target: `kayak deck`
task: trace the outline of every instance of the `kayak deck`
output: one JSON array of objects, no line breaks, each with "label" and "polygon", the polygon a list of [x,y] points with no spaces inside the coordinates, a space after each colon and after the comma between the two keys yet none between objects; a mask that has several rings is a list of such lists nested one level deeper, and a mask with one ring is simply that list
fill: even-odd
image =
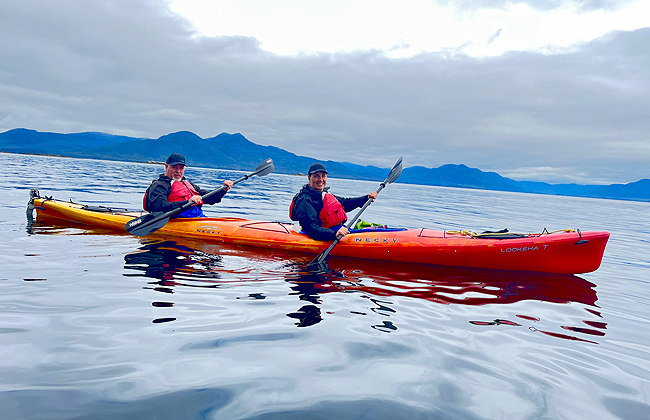
[{"label": "kayak deck", "polygon": [[[331,255],[357,258],[463,267],[573,274],[595,271],[600,265],[609,236],[608,232],[583,232],[571,229],[538,234],[478,235],[463,231],[439,231],[423,228],[398,230],[372,230],[346,235],[332,251]],[[153,235],[189,238],[208,242],[227,243],[317,254],[329,246],[330,242],[316,241],[301,233],[295,231],[291,223],[250,220],[236,217],[214,218],[184,218],[172,219]],[[90,226],[107,228],[126,233],[126,222],[148,213],[107,207],[93,207],[47,198],[36,197],[32,200],[38,219],[62,219]]]}]

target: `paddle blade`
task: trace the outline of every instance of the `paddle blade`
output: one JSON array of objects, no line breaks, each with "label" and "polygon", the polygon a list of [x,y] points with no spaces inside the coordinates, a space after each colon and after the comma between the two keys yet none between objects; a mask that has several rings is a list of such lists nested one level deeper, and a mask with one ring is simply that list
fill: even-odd
[{"label": "paddle blade", "polygon": [[268,158],[258,166],[252,175],[263,176],[264,176],[272,172],[273,172],[274,168],[273,160],[270,158]]},{"label": "paddle blade", "polygon": [[130,233],[136,236],[145,236],[156,231],[166,225],[169,220],[169,216],[165,217],[163,213],[151,213],[140,217],[133,219],[126,223],[126,230]]},{"label": "paddle blade", "polygon": [[312,269],[313,272],[314,267],[321,267],[326,264],[329,257],[331,251],[334,247],[340,240],[338,237],[330,246],[315,257],[308,265],[308,269]]},{"label": "paddle blade", "polygon": [[389,184],[394,182],[401,174],[402,170],[402,158],[401,156],[391,170],[389,174],[386,179],[385,184]]},{"label": "paddle blade", "polygon": [[328,272],[329,268],[328,264],[329,254],[327,256],[321,260],[317,257],[316,259],[311,261],[305,268],[306,271],[313,272]]}]

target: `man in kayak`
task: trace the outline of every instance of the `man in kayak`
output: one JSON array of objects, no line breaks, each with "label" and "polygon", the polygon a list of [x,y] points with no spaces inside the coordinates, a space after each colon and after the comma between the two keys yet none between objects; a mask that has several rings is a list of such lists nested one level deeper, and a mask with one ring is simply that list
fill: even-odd
[{"label": "man in kayak", "polygon": [[225,190],[212,196],[204,202],[201,196],[209,192],[202,189],[185,178],[184,173],[186,167],[184,156],[178,153],[172,153],[167,159],[165,165],[165,172],[156,180],[154,180],[145,193],[143,204],[144,209],[150,212],[166,212],[173,210],[182,206],[189,202],[195,203],[192,207],[173,217],[205,217],[201,208],[202,204],[212,204],[219,203],[228,190],[233,186],[233,182],[229,180],[225,180],[223,184],[226,188]]},{"label": "man in kayak", "polygon": [[300,192],[294,196],[290,208],[290,219],[299,222],[303,231],[311,238],[316,240],[333,241],[339,236],[346,236],[349,232],[344,224],[347,220],[347,212],[364,205],[369,198],[373,200],[377,198],[377,194],[374,190],[366,196],[347,198],[336,196],[328,192],[329,187],[326,187],[328,173],[324,165],[320,163],[313,163],[308,170],[308,177],[309,183],[303,186]]}]

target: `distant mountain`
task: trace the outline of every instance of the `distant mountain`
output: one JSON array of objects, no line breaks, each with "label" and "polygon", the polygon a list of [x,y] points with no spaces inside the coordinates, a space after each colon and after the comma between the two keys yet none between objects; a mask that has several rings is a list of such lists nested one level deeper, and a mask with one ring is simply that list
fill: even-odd
[{"label": "distant mountain", "polygon": [[623,199],[645,201],[650,201],[648,196],[650,191],[650,179],[643,179],[638,181],[626,184],[616,184],[600,186],[592,191],[591,196],[600,198],[619,199]]},{"label": "distant mountain", "polygon": [[496,173],[492,172],[484,172],[474,168],[470,168],[463,164],[459,165],[447,164],[437,168],[413,167],[404,169],[399,179],[399,182],[413,184],[431,185],[480,189],[521,192],[530,192],[527,188],[523,186],[518,182],[508,178],[503,177]]},{"label": "distant mountain", "polygon": [[[276,173],[295,174],[304,173],[316,159],[297,155],[276,147],[255,144],[238,133],[233,134],[223,133],[211,138],[203,139],[190,131],[182,131],[162,136],[157,139],[136,138],[92,132],[67,134],[51,133],[20,128],[0,133],[0,152],[54,155],[85,158],[139,162],[164,161],[172,152],[183,153],[189,166],[242,170],[254,168],[266,158],[273,158]],[[548,194],[645,201],[650,201],[650,178],[627,184],[601,185],[551,184],[540,182],[516,181],[493,172],[486,172],[463,165],[446,164],[437,168],[429,168],[418,166],[405,168],[397,182],[413,184]],[[320,161],[326,165],[331,175],[340,178],[383,181],[390,169],[371,166],[363,166],[346,162]]]},{"label": "distant mountain", "polygon": [[44,154],[50,154],[67,156],[71,153],[77,153],[108,145],[115,145],[130,141],[135,141],[144,140],[130,137],[112,135],[103,133],[91,132],[67,134],[40,132],[22,128],[6,131],[0,134],[0,151],[15,153]]},{"label": "distant mountain", "polygon": [[601,186],[598,185],[582,185],[573,183],[571,184],[550,184],[542,182],[520,181],[520,183],[530,191],[543,194],[577,196],[591,196],[592,191]]}]

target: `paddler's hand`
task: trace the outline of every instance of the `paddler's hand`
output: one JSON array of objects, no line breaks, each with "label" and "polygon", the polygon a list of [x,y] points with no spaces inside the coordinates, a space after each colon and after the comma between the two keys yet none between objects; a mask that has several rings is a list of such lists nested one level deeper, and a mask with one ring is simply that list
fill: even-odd
[{"label": "paddler's hand", "polygon": [[368,194],[368,198],[373,200],[374,201],[377,197],[378,195],[376,191],[372,191],[372,192]]},{"label": "paddler's hand", "polygon": [[225,180],[222,185],[226,187],[226,191],[230,190],[234,184],[233,181],[229,180]]},{"label": "paddler's hand", "polygon": [[349,234],[349,230],[344,226],[342,226],[337,232],[336,234],[337,238],[341,238],[346,235]]},{"label": "paddler's hand", "polygon": [[187,201],[195,204],[192,205],[201,205],[203,204],[202,197],[199,195],[194,195]]}]

